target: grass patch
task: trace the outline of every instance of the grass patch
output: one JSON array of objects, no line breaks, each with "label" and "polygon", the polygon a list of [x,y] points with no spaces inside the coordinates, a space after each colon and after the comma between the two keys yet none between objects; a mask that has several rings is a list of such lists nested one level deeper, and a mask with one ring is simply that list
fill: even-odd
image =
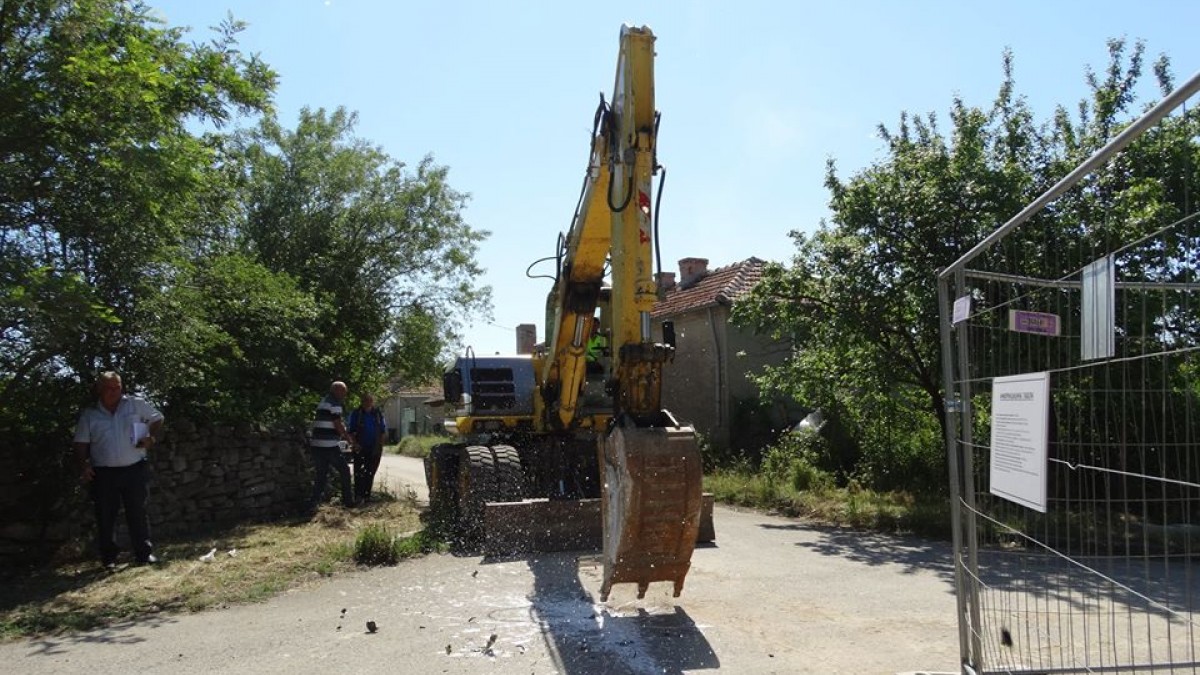
[{"label": "grass patch", "polygon": [[372,523],[360,531],[355,542],[354,559],[360,564],[376,566],[381,565],[395,565],[399,560],[399,554],[395,547],[396,537],[387,526],[380,523]]},{"label": "grass patch", "polygon": [[853,483],[846,487],[836,487],[824,481],[813,481],[808,489],[797,489],[792,481],[775,480],[763,474],[726,470],[705,476],[704,487],[719,502],[776,512],[782,515],[807,518],[825,523],[868,530],[896,533],[909,533],[949,540],[951,519],[949,502],[945,499],[919,499],[910,493],[901,491],[879,492],[859,487]]},{"label": "grass patch", "polygon": [[426,529],[404,536],[396,534],[388,527],[381,523],[372,523],[361,530],[355,542],[353,554],[354,559],[358,564],[375,566],[384,565],[396,565],[400,560],[431,552],[448,550],[446,544],[440,537]]},{"label": "grass patch", "polygon": [[439,444],[448,442],[448,437],[443,435],[414,435],[402,438],[399,443],[386,447],[384,451],[404,456],[419,458],[424,458],[429,456],[432,447]]},{"label": "grass patch", "polygon": [[443,536],[427,528],[418,531],[406,537],[399,538],[396,543],[396,547],[401,558],[413,557],[424,554],[434,552],[444,553],[449,551],[449,545]]},{"label": "grass patch", "polygon": [[[0,576],[0,640],[95,628],[119,620],[165,612],[193,611],[267,599],[285,590],[354,569],[358,555],[357,541],[367,532],[420,530],[419,513],[408,500],[398,499],[385,493],[366,507],[348,511],[336,506],[324,506],[313,519],[238,526],[222,533],[157,541],[156,552],[163,562],[152,567],[123,566],[112,572],[102,569],[87,546],[74,546],[47,564],[24,570],[5,570]],[[398,559],[441,549],[435,536],[419,533],[406,537],[389,536]],[[212,552],[211,560],[200,559]]]}]

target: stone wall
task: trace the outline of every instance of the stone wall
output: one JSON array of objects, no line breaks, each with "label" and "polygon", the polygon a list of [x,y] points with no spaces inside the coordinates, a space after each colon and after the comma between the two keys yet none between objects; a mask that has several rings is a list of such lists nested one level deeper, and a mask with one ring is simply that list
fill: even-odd
[{"label": "stone wall", "polygon": [[[268,520],[301,512],[311,491],[312,471],[303,430],[273,431],[246,426],[199,428],[185,421],[168,421],[160,442],[148,452],[151,465],[148,510],[153,536],[195,532],[235,523]],[[82,536],[89,544],[96,527],[91,502],[77,482],[77,467],[67,450],[51,461],[40,461],[37,471],[30,469],[31,450],[0,455],[0,561]],[[119,540],[127,541],[123,515],[118,517]]]},{"label": "stone wall", "polygon": [[216,427],[202,430],[182,421],[168,426],[162,441],[149,452],[152,470],[149,511],[152,529],[157,534],[192,531],[220,524],[269,519],[300,512],[311,490],[311,466],[304,435],[299,431],[270,431],[248,428]]}]

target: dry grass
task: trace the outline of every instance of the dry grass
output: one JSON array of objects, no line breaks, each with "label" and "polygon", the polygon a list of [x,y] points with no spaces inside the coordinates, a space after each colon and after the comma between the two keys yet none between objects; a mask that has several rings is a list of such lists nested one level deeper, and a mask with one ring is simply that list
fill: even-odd
[{"label": "dry grass", "polygon": [[[0,638],[7,639],[91,628],[117,620],[161,612],[192,611],[266,599],[280,592],[354,568],[353,556],[355,539],[366,527],[382,525],[397,533],[420,530],[418,511],[411,499],[385,498],[349,512],[335,506],[323,507],[312,520],[298,520],[240,526],[217,534],[157,542],[156,553],[163,561],[156,566],[121,566],[115,571],[102,570],[87,546],[62,552],[49,566],[5,574],[0,583]],[[215,549],[210,561],[200,559]]]}]

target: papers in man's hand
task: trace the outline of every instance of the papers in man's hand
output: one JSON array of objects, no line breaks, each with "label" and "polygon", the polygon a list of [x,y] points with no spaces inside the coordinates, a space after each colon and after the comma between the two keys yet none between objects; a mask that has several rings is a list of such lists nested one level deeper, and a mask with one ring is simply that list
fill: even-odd
[{"label": "papers in man's hand", "polygon": [[131,441],[136,447],[140,441],[149,435],[149,427],[147,424],[140,422],[133,422],[131,429]]}]

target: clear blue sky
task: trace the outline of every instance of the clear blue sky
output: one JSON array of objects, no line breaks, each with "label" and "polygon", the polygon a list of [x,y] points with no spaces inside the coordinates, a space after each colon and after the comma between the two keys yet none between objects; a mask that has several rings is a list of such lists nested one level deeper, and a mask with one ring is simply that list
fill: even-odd
[{"label": "clear blue sky", "polygon": [[1057,103],[1073,106],[1085,94],[1084,67],[1105,68],[1107,38],[1145,39],[1149,63],[1161,53],[1170,55],[1178,82],[1200,70],[1200,3],[1185,0],[952,2],[844,1],[563,2],[314,0],[150,0],[170,24],[193,27],[192,40],[203,40],[228,11],[250,25],[239,40],[245,52],[258,52],[280,75],[276,101],[283,125],[294,127],[300,107],[345,107],[359,114],[358,136],[383,147],[393,158],[415,165],[426,153],[450,168],[451,185],[472,196],[464,216],[473,227],[493,233],[481,248],[482,283],[494,287],[495,317],[467,329],[467,341],[479,354],[514,351],[516,324],[537,323],[540,340],[548,281],[526,279],[525,268],[537,258],[553,255],[558,232],[567,230],[585,168],[592,118],[601,90],[611,99],[620,24],[648,25],[657,35],[656,98],[662,116],[658,159],[669,169],[661,211],[663,265],[670,272],[681,257],[705,257],[714,268],[754,256],[786,263],[793,251],[789,230],[812,231],[828,212],[823,180],[825,161],[834,158],[844,178],[882,157],[877,124],[894,125],[901,111],[945,114],[956,94],[972,105],[987,106],[1000,84],[1002,51],[1009,46],[1015,53],[1017,87],[1043,119]]}]

